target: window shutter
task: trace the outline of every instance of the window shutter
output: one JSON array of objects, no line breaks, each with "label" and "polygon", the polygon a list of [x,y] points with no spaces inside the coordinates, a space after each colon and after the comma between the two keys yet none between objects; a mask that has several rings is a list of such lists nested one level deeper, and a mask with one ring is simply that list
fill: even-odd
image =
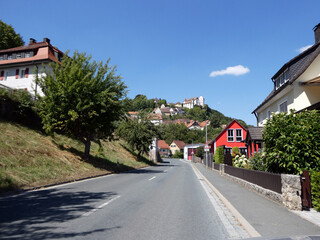
[{"label": "window shutter", "polygon": [[16,69],[16,79],[20,78],[19,77],[19,69]]},{"label": "window shutter", "polygon": [[0,80],[4,80],[4,71],[1,71]]},{"label": "window shutter", "polygon": [[28,78],[29,70],[29,68],[26,68],[25,73],[25,78]]}]

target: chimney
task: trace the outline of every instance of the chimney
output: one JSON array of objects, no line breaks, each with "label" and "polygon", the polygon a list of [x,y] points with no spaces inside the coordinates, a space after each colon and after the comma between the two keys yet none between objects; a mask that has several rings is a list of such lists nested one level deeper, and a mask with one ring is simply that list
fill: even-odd
[{"label": "chimney", "polygon": [[36,40],[32,38],[30,38],[29,44],[33,44],[36,43]]},{"label": "chimney", "polygon": [[45,42],[49,44],[50,44],[50,39],[48,38],[43,38],[43,42]]},{"label": "chimney", "polygon": [[320,23],[313,28],[315,36],[315,44],[316,44],[320,42]]}]

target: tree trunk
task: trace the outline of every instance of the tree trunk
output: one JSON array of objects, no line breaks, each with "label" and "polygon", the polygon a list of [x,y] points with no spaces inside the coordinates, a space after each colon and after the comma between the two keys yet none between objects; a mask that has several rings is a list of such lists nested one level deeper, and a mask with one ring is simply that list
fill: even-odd
[{"label": "tree trunk", "polygon": [[140,161],[141,153],[141,151],[139,151],[137,155],[138,161]]},{"label": "tree trunk", "polygon": [[90,151],[91,143],[90,138],[86,138],[85,145],[85,154],[84,152],[85,156],[84,155],[85,159],[89,159],[90,155]]}]

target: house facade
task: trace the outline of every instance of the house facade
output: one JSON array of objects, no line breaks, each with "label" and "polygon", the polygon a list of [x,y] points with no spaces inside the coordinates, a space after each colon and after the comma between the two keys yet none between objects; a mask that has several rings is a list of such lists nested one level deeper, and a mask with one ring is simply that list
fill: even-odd
[{"label": "house facade", "polygon": [[157,143],[159,151],[160,157],[167,158],[171,155],[170,148],[170,146],[163,140],[158,140],[158,143]]},{"label": "house facade", "polygon": [[225,150],[225,152],[231,154],[232,152],[232,148],[236,146],[239,148],[240,154],[248,155],[247,154],[247,148],[243,140],[246,138],[247,134],[247,129],[243,127],[240,123],[235,120],[233,120],[226,128],[222,130],[220,134],[213,140],[211,142],[209,145],[211,145],[211,152],[214,153],[219,146],[224,146]]},{"label": "house facade", "polygon": [[170,145],[170,150],[172,154],[174,154],[178,152],[182,152],[182,154],[184,149],[185,143],[182,141],[174,140]]},{"label": "house facade", "polygon": [[184,100],[183,104],[182,104],[184,108],[186,108],[191,109],[195,107],[193,106],[199,106],[204,107],[205,105],[203,96],[199,96],[201,97],[197,97],[186,99]]},{"label": "house facade", "polygon": [[152,113],[148,115],[148,120],[149,118],[150,122],[157,126],[161,125],[163,122],[163,118],[161,114],[153,113]]},{"label": "house facade", "polygon": [[274,86],[272,91],[262,103],[252,112],[257,117],[257,126],[263,126],[273,113],[288,112],[291,110],[297,112],[305,110],[320,109],[320,24],[314,27],[315,40],[315,44],[282,66],[278,72],[271,78]]},{"label": "house facade", "polygon": [[50,39],[44,38],[42,42],[37,42],[31,38],[29,44],[24,46],[3,50],[0,51],[0,84],[9,88],[16,89],[23,89],[35,95],[38,94],[43,95],[41,90],[35,82],[36,75],[40,75],[43,70],[43,65],[46,69],[49,63],[55,61],[60,61],[64,53],[55,47],[50,44]]},{"label": "house facade", "polygon": [[196,154],[197,152],[197,148],[200,147],[204,147],[205,144],[201,143],[196,143],[192,144],[189,144],[184,146],[184,159],[187,160],[192,160],[192,156]]}]

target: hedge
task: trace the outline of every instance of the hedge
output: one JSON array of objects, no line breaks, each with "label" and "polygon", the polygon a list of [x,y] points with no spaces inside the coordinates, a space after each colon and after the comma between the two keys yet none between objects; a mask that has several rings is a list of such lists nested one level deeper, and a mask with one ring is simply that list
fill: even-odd
[{"label": "hedge", "polygon": [[320,172],[314,172],[312,173],[311,174],[311,188],[312,202],[313,208],[317,210],[318,211],[320,211]]}]

